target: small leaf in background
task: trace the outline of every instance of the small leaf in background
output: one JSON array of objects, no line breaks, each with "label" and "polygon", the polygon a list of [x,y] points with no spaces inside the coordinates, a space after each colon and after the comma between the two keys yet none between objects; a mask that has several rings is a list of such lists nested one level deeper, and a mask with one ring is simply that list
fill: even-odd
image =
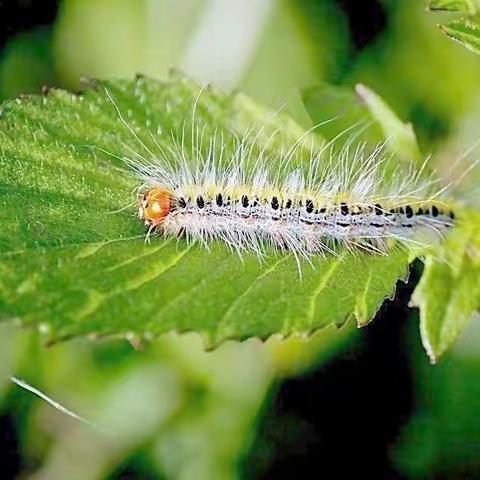
[{"label": "small leaf in background", "polygon": [[469,222],[459,225],[447,238],[445,244],[426,258],[424,272],[412,298],[414,304],[420,307],[420,328],[423,344],[432,362],[436,362],[453,344],[464,330],[475,312],[480,308],[480,216],[470,213]]},{"label": "small leaf in background", "polygon": [[460,43],[469,50],[477,54],[480,54],[480,25],[472,20],[464,18],[454,20],[444,25],[440,25],[440,29],[448,36],[454,40]]},{"label": "small leaf in background", "polygon": [[351,136],[361,132],[361,138],[374,144],[381,143],[384,139],[382,130],[371,114],[352,89],[323,83],[319,85],[308,87],[301,90],[301,97],[308,113],[314,124],[319,126],[314,130],[328,140],[338,139],[336,141],[343,145]]},{"label": "small leaf in background", "polygon": [[422,157],[418,147],[416,137],[411,124],[403,123],[381,97],[365,86],[358,83],[356,87],[356,92],[366,106],[373,117],[378,123],[382,130],[385,138],[389,141],[387,144],[399,158],[408,163],[417,163],[421,162]]},{"label": "small leaf in background", "polygon": [[354,90],[348,88],[323,84],[318,86],[310,87],[302,90],[302,98],[309,114],[315,124],[320,124],[317,131],[326,138],[333,139],[345,132],[340,138],[340,142],[348,140],[349,136],[355,135],[373,145],[388,140],[387,147],[400,158],[407,163],[420,162],[421,157],[414,132],[411,125],[403,123],[384,101],[375,93],[363,85],[358,84]]},{"label": "small leaf in background", "polygon": [[459,12],[471,14],[475,14],[480,8],[480,2],[477,0],[430,0],[427,5],[427,9],[433,11],[446,11]]},{"label": "small leaf in background", "polygon": [[480,55],[480,26],[478,19],[475,15],[480,11],[480,0],[430,0],[427,8],[432,11],[439,10],[457,12],[470,15],[470,17],[462,18],[456,18],[446,23],[438,25],[439,27],[448,37],[461,44],[469,50]]}]

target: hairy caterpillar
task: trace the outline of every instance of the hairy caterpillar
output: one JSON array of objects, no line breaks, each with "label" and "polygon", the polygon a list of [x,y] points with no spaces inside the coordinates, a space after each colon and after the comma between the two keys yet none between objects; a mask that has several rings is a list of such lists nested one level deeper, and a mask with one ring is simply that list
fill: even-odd
[{"label": "hairy caterpillar", "polygon": [[375,253],[384,253],[392,239],[414,243],[429,237],[429,231],[440,235],[455,222],[453,208],[438,198],[439,190],[433,190],[434,180],[420,180],[420,172],[410,172],[401,179],[399,170],[392,175],[389,182],[382,180],[378,167],[385,160],[382,145],[368,155],[364,146],[359,146],[352,155],[330,151],[328,163],[324,161],[325,149],[312,154],[307,168],[298,167],[289,169],[291,153],[279,161],[263,155],[252,162],[243,140],[238,144],[232,157],[226,166],[216,159],[211,148],[207,157],[190,157],[182,145],[164,161],[159,160],[146,164],[129,162],[143,183],[138,210],[138,214],[148,228],[149,235],[153,231],[169,236],[182,236],[207,244],[213,240],[221,240],[237,252],[252,251],[262,257],[266,247],[293,252],[294,256],[307,258],[315,254],[336,253],[335,245],[340,244],[351,250],[359,248]]},{"label": "hairy caterpillar", "polygon": [[438,188],[439,179],[425,173],[426,161],[418,170],[392,167],[392,157],[387,155],[384,143],[369,151],[363,142],[352,148],[355,136],[337,151],[332,141],[316,149],[310,147],[307,161],[302,157],[303,139],[314,127],[308,131],[283,153],[276,156],[254,146],[261,132],[252,136],[253,128],[241,139],[234,137],[233,146],[227,147],[223,133],[206,134],[206,129],[195,125],[194,119],[198,96],[192,110],[191,143],[185,143],[185,123],[180,140],[171,135],[175,148],[163,148],[152,135],[159,154],[154,154],[127,123],[113,100],[107,92],[122,122],[150,156],[150,160],[139,154],[124,160],[143,183],[139,189],[138,215],[147,228],[147,241],[152,233],[198,241],[208,247],[209,241],[220,240],[239,253],[250,251],[262,258],[269,248],[291,252],[298,259],[302,257],[308,259],[313,255],[337,254],[337,244],[352,251],[362,249],[372,253],[384,254],[394,239],[400,244],[426,245],[442,235],[455,221],[454,208],[443,198],[448,187]]}]

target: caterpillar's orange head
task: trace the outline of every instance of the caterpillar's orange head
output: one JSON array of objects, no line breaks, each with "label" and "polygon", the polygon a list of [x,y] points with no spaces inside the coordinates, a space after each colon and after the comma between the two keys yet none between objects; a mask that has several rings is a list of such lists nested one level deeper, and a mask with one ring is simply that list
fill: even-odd
[{"label": "caterpillar's orange head", "polygon": [[167,191],[158,187],[154,187],[144,193],[143,197],[140,204],[138,214],[140,219],[144,219],[146,226],[155,227],[162,223],[162,222],[172,210],[172,195]]}]

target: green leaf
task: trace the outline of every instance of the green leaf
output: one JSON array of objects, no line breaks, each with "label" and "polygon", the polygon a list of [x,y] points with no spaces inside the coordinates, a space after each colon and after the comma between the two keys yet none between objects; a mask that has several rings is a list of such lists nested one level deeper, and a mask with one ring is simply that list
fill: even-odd
[{"label": "green leaf", "polygon": [[316,124],[320,124],[318,131],[328,139],[333,139],[343,132],[342,138],[347,140],[350,135],[356,135],[372,144],[383,142],[388,139],[387,146],[397,157],[408,163],[421,161],[421,156],[411,124],[406,124],[401,121],[387,104],[376,93],[359,83],[354,90],[348,88],[322,84],[321,85],[307,88],[302,91],[302,99],[311,118]]},{"label": "green leaf", "polygon": [[356,87],[356,92],[382,130],[385,138],[389,140],[389,147],[404,161],[409,164],[414,163],[418,163],[423,159],[418,147],[416,137],[411,124],[402,122],[382,98],[364,85],[358,84]]},{"label": "green leaf", "polygon": [[313,122],[318,125],[316,131],[329,141],[335,138],[337,142],[344,143],[348,140],[349,135],[354,135],[361,131],[361,138],[375,144],[382,142],[384,138],[383,131],[365,105],[351,88],[341,87],[324,83],[302,89],[301,94],[302,99],[308,113]]},{"label": "green leaf", "polygon": [[420,328],[423,344],[430,358],[433,363],[451,347],[458,337],[464,330],[472,316],[480,307],[480,216],[470,211],[468,215],[469,221],[462,223],[451,232],[445,243],[425,258],[425,270],[412,298],[414,304],[420,307]]},{"label": "green leaf", "polygon": [[472,20],[470,19],[465,18],[454,20],[444,25],[440,25],[439,27],[447,36],[460,43],[469,50],[477,54],[480,54],[480,25]]},{"label": "green leaf", "polygon": [[[196,331],[202,334],[208,346],[214,347],[227,339],[265,338],[271,335],[307,335],[330,324],[340,325],[353,316],[362,325],[372,318],[384,299],[393,294],[397,280],[407,275],[407,252],[393,251],[387,257],[344,253],[338,258],[316,259],[313,266],[303,265],[301,281],[295,260],[289,255],[273,255],[263,263],[248,254],[241,260],[222,244],[213,244],[208,251],[196,245],[188,246],[184,241],[153,238],[150,244],[144,244],[144,228],[135,216],[133,189],[139,185],[134,177],[125,173],[121,157],[135,151],[146,156],[146,149],[155,149],[157,141],[164,148],[172,147],[172,132],[179,136],[197,98],[196,119],[208,132],[234,130],[241,134],[253,125],[266,125],[257,139],[258,147],[279,149],[268,132],[279,129],[282,140],[289,142],[297,138],[302,129],[285,115],[269,116],[268,111],[243,95],[227,95],[207,88],[201,92],[196,85],[180,77],[164,83],[140,77],[130,81],[122,80],[98,82],[81,96],[54,89],[46,97],[29,97],[3,104],[0,125],[0,252],[0,319],[19,319],[25,324],[37,326],[52,341],[80,335],[130,334],[140,337],[155,335],[170,331]],[[131,129],[126,127],[105,92],[106,88]]]},{"label": "green leaf", "polygon": [[471,14],[475,14],[480,8],[480,2],[477,0],[430,0],[427,5],[427,9],[433,11],[446,11],[459,12]]}]

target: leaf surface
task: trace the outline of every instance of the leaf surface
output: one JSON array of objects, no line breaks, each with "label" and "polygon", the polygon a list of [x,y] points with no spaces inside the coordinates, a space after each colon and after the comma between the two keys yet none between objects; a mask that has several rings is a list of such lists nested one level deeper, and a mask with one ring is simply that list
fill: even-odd
[{"label": "leaf surface", "polygon": [[480,2],[477,0],[429,0],[427,8],[432,11],[444,11],[459,12],[471,14],[474,14],[479,11],[480,7]]},{"label": "leaf surface", "polygon": [[131,334],[151,336],[171,331],[195,331],[201,333],[207,345],[213,347],[227,339],[266,338],[273,334],[303,336],[331,324],[340,325],[354,316],[360,325],[370,321],[384,299],[394,293],[396,282],[407,274],[407,252],[395,250],[387,256],[343,253],[339,258],[315,259],[313,266],[303,265],[300,280],[297,264],[290,255],[272,255],[263,264],[250,254],[240,258],[221,244],[213,244],[209,250],[177,240],[154,237],[149,245],[144,242],[144,228],[135,216],[134,191],[139,182],[126,172],[121,158],[135,153],[146,156],[160,146],[165,149],[172,147],[172,133],[179,136],[196,102],[195,119],[209,132],[225,129],[241,134],[253,125],[264,127],[256,140],[259,148],[280,149],[269,132],[279,130],[282,141],[292,142],[304,131],[286,115],[271,116],[267,110],[241,94],[229,95],[206,89],[201,92],[195,84],[178,77],[164,83],[144,78],[97,82],[81,96],[55,90],[43,97],[28,97],[3,104],[0,123],[0,224],[0,319],[17,319],[41,329],[51,341],[82,335]]},{"label": "leaf surface", "polygon": [[461,44],[469,50],[477,54],[480,54],[480,24],[468,18],[455,19],[445,25],[440,25],[440,29],[448,36]]},{"label": "leaf surface", "polygon": [[480,308],[480,216],[473,212],[469,212],[468,217],[469,221],[461,224],[450,234],[443,245],[426,257],[425,268],[420,282],[413,295],[413,303],[420,307],[420,328],[423,344],[432,362],[436,362],[454,343],[467,326],[472,317]]},{"label": "leaf surface", "polygon": [[404,162],[409,163],[419,163],[422,159],[417,143],[416,137],[411,124],[403,123],[383,99],[369,88],[361,84],[357,84],[354,90],[344,87],[322,84],[317,86],[306,88],[302,91],[302,97],[308,112],[315,123],[319,124],[318,131],[327,138],[342,142],[344,142],[352,138],[367,141],[372,145],[385,142],[388,149]]}]

